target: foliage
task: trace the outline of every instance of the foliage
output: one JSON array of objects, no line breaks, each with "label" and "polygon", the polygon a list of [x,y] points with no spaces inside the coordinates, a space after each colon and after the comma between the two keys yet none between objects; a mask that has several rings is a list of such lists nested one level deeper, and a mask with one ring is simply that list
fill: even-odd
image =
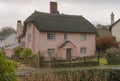
[{"label": "foliage", "polygon": [[107,55],[107,58],[108,64],[116,64],[120,63],[120,49],[116,48],[110,48],[106,51]]},{"label": "foliage", "polygon": [[18,58],[20,58],[20,55],[23,50],[23,48],[17,47],[19,48],[15,48],[14,51],[14,56]]},{"label": "foliage", "polygon": [[120,74],[120,70],[103,69],[92,69],[94,68],[90,69],[86,69],[84,71],[84,69],[82,70],[78,68],[74,68],[70,69],[62,69],[52,70],[48,69],[48,70],[41,74],[42,73],[33,73],[33,76],[31,77],[25,77],[23,78],[27,78],[28,81],[120,81],[120,76],[119,78]]},{"label": "foliage", "polygon": [[0,34],[5,35],[3,36],[7,36],[12,33],[16,33],[15,29],[14,29],[11,27],[5,27],[1,29]]},{"label": "foliage", "polygon": [[[69,67],[67,68],[71,67],[75,67],[88,66],[95,66],[99,65],[98,61],[98,57],[96,56],[93,56],[89,57],[80,57],[73,61],[69,62],[64,60],[62,61],[55,58],[52,59],[51,63],[51,67],[56,68],[65,68]],[[49,63],[47,62],[46,61],[46,66],[49,66],[47,64]]]},{"label": "foliage", "polygon": [[96,48],[98,52],[102,51],[105,52],[108,48],[113,47],[117,47],[118,46],[118,42],[117,44],[115,37],[112,36],[108,37],[98,38],[96,41]]},{"label": "foliage", "polygon": [[0,81],[17,81],[16,78],[15,70],[15,66],[18,64],[14,62],[13,61],[7,60],[6,61],[5,56],[3,52],[0,52]]},{"label": "foliage", "polygon": [[21,53],[21,58],[29,58],[30,55],[32,55],[32,50],[28,48],[25,48]]},{"label": "foliage", "polygon": [[108,64],[106,57],[102,57],[101,59],[100,57],[100,64],[104,65]]}]

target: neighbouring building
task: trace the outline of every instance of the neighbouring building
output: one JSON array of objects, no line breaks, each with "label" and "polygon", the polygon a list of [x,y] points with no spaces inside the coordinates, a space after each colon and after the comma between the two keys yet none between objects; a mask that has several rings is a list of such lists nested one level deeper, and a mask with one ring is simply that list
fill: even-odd
[{"label": "neighbouring building", "polygon": [[96,37],[96,33],[97,31],[93,24],[91,23],[86,19],[82,16],[70,15],[59,14],[59,13],[57,10],[57,3],[55,2],[51,2],[50,5],[50,13],[45,13],[36,11],[25,20],[24,23],[23,33],[22,36],[25,42],[25,48],[31,48],[34,53],[39,53],[39,52],[43,53],[46,58],[48,59],[50,57],[55,57],[61,59],[68,60],[68,61],[72,59],[77,57],[90,56],[95,54],[96,45],[95,41]]},{"label": "neighbouring building", "polygon": [[14,45],[15,43],[16,45],[16,33],[12,33],[8,35],[2,35],[4,34],[1,35],[0,33],[0,47],[3,48]]},{"label": "neighbouring building", "polygon": [[120,19],[118,19],[115,23],[114,20],[114,15],[112,11],[111,18],[111,24],[109,28],[110,33],[111,31],[112,36],[116,37],[117,42],[120,42]]},{"label": "neighbouring building", "polygon": [[[11,58],[11,57],[14,53],[14,49],[19,48],[17,47],[21,47],[24,48],[24,44],[25,45],[23,40],[24,39],[20,40],[22,32],[23,32],[23,26],[21,21],[19,19],[17,22],[17,31],[14,35],[14,38],[8,39],[7,37],[8,41],[16,40],[15,41],[15,43],[11,45],[4,48],[4,50],[6,54],[7,57],[10,58]],[[2,45],[4,45],[3,42]],[[2,42],[2,39],[1,40]]]},{"label": "neighbouring building", "polygon": [[111,36],[111,32],[109,30],[109,25],[103,25],[99,24],[95,27],[97,28],[98,36],[99,37],[107,37]]}]

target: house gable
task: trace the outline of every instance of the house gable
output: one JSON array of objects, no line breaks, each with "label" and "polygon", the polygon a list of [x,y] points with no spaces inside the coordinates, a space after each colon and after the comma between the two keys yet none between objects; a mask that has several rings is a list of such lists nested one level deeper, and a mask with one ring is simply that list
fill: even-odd
[{"label": "house gable", "polygon": [[120,40],[120,36],[119,38],[120,34],[120,21],[117,22],[117,23],[113,25],[111,30],[112,36],[115,36],[117,41],[119,42]]},{"label": "house gable", "polygon": [[77,47],[70,41],[65,41],[64,43],[59,46],[59,48],[63,48],[66,47],[70,48]]}]

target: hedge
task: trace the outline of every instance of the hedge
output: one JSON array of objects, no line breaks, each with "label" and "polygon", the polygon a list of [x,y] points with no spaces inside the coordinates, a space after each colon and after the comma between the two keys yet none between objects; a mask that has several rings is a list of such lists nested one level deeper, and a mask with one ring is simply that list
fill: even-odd
[{"label": "hedge", "polygon": [[24,76],[24,81],[26,78],[26,81],[120,81],[120,70],[118,69],[110,70],[112,69],[86,69],[82,70],[78,68],[76,70],[76,68],[74,69],[61,69],[53,70],[49,69],[44,71],[41,73],[42,72],[36,73],[31,74],[33,73],[29,74],[31,75],[25,74],[27,75],[29,76]]}]

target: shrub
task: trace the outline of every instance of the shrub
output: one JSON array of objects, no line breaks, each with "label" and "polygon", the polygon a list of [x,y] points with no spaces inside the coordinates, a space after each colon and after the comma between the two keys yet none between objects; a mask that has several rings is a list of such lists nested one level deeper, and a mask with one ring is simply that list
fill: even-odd
[{"label": "shrub", "polygon": [[14,56],[18,58],[20,58],[20,55],[23,50],[24,49],[19,47],[15,49],[14,50]]},{"label": "shrub", "polygon": [[5,56],[3,52],[0,52],[0,81],[17,81],[16,78],[15,70],[15,66],[18,64],[14,62],[13,61],[7,60],[6,61]]},{"label": "shrub", "polygon": [[21,58],[28,58],[31,54],[32,56],[32,50],[28,48],[25,48],[21,53]]},{"label": "shrub", "polygon": [[29,63],[30,59],[30,57],[32,54],[32,50],[28,48],[26,48],[21,52],[21,56],[19,57],[21,57],[23,62],[25,63]]},{"label": "shrub", "polygon": [[82,70],[78,68],[74,68],[70,69],[57,69],[53,70],[49,69],[42,73],[41,72],[39,73],[33,73],[32,78],[28,76],[24,78],[27,78],[27,80],[32,81],[120,81],[120,76],[119,78],[120,74],[120,70],[103,69],[87,69],[83,70],[85,69]]},{"label": "shrub", "polygon": [[117,44],[115,37],[111,36],[109,37],[98,38],[96,41],[96,48],[98,52],[105,52],[108,48],[113,47],[117,47],[118,46],[118,42]]},{"label": "shrub", "polygon": [[108,64],[116,64],[120,63],[120,50],[117,48],[111,48],[106,51],[107,55],[106,57],[108,62]]}]

